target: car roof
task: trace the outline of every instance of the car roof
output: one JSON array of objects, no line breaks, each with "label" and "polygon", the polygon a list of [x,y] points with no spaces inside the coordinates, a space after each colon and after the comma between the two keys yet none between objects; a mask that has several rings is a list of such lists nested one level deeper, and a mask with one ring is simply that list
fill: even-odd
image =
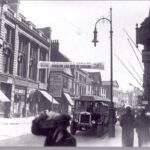
[{"label": "car roof", "polygon": [[105,102],[109,103],[111,101],[109,99],[98,96],[92,95],[88,95],[90,96],[82,96],[79,98],[74,100],[79,101],[84,101],[97,102]]}]

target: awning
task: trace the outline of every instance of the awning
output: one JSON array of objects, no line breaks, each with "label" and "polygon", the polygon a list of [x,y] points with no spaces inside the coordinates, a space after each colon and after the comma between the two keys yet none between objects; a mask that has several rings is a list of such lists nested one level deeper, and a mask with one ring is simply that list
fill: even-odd
[{"label": "awning", "polygon": [[55,99],[49,94],[48,93],[48,92],[40,90],[39,90],[44,97],[48,99],[51,103],[56,104],[60,104],[55,100],[57,99]]},{"label": "awning", "polygon": [[74,105],[74,103],[72,99],[68,93],[64,93],[64,94],[66,98],[70,104],[70,105]]},{"label": "awning", "polygon": [[10,101],[6,95],[0,90],[0,101],[3,102],[10,102]]}]

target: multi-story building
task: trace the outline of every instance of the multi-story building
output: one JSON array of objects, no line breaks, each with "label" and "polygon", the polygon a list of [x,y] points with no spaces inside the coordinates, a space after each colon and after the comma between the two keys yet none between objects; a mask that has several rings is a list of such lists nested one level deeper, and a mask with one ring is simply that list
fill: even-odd
[{"label": "multi-story building", "polygon": [[144,47],[142,51],[142,60],[144,67],[143,83],[143,87],[144,89],[142,101],[143,105],[145,106],[148,111],[150,111],[150,35],[149,37],[150,31],[150,13],[149,16],[141,23],[140,27],[136,26],[136,40],[137,44],[142,44]]},{"label": "multi-story building", "polygon": [[[19,0],[8,0],[7,5],[3,0],[0,4],[1,11],[0,16],[1,17],[0,22],[0,41],[1,45],[0,52],[0,88],[3,93],[9,98],[10,102],[6,103],[5,107],[2,112],[6,114],[17,114],[20,116],[27,112],[39,109],[40,104],[39,103],[40,100],[28,101],[28,98],[31,92],[35,90],[43,91],[42,96],[43,94],[42,101],[47,101],[43,99],[47,97],[45,94],[47,94],[47,87],[48,69],[38,69],[38,61],[41,60],[46,61],[50,61],[50,51],[51,31],[50,27],[39,29],[31,22],[26,19],[23,15],[19,13]],[[49,98],[48,104],[50,100]]]},{"label": "multi-story building", "polygon": [[[70,68],[62,68],[56,67],[58,68],[52,68],[50,69],[49,87],[49,91],[54,98],[58,101],[60,105],[59,106],[59,112],[64,113],[71,113],[72,107],[74,104],[72,99],[71,96],[73,93],[73,76],[72,72]],[[57,40],[52,40],[51,43],[51,61],[56,62],[69,62],[70,60],[64,55],[59,51],[59,41]]]},{"label": "multi-story building", "polygon": [[142,103],[141,102],[142,99],[138,99],[141,98],[142,98],[143,92],[144,91],[142,91],[138,88],[132,88],[134,89],[130,91],[126,91],[127,96],[128,94],[128,99],[127,104],[133,107],[134,108],[138,107],[136,106],[141,106]]},{"label": "multi-story building", "polygon": [[[118,107],[119,101],[119,85],[117,81],[113,81],[113,101],[116,107]],[[105,90],[106,88],[106,97],[107,99],[111,99],[110,96],[110,81],[102,81],[102,86]]]},{"label": "multi-story building", "polygon": [[100,96],[103,95],[103,97],[105,93],[101,93],[105,90],[102,88],[102,86],[101,76],[100,72],[88,72],[89,76],[90,80],[91,78],[92,84],[92,95]]},{"label": "multi-story building", "polygon": [[119,106],[121,107],[125,107],[128,103],[128,96],[127,92],[125,92],[121,90],[119,90]]},{"label": "multi-story building", "polygon": [[80,96],[86,95],[87,81],[88,76],[87,72],[77,68],[73,68],[72,71],[74,79],[73,82],[73,95],[71,95],[75,98],[80,98]]}]

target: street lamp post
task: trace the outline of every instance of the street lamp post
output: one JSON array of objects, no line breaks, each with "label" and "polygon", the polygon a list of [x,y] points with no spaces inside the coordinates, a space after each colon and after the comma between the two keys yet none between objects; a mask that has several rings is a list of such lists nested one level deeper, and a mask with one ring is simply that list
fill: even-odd
[{"label": "street lamp post", "polygon": [[104,17],[101,18],[97,20],[95,24],[95,28],[93,34],[94,32],[94,38],[92,42],[94,43],[94,46],[96,46],[97,41],[98,43],[97,36],[97,29],[96,27],[97,23],[103,20],[103,21],[105,20],[110,23],[110,99],[111,101],[109,109],[109,135],[110,137],[114,137],[115,135],[115,113],[113,99],[113,37],[112,22],[112,8],[110,8],[110,17],[109,19]]}]

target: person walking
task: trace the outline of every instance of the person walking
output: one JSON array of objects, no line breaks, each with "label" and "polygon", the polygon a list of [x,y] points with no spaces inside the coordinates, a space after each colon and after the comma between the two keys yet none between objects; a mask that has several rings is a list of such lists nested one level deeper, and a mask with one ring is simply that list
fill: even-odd
[{"label": "person walking", "polygon": [[125,147],[133,147],[134,139],[134,131],[135,123],[135,119],[134,115],[133,115],[130,107],[128,107],[130,106],[126,107],[125,114],[122,115],[120,119],[120,125],[122,128],[122,146]]},{"label": "person walking", "polygon": [[50,132],[49,132],[47,136],[45,141],[44,146],[76,146],[76,139],[68,132],[67,128],[70,124],[69,122],[71,118],[70,116],[65,114],[62,114],[57,117],[55,119],[57,123],[57,127],[56,128],[53,132],[54,133]]},{"label": "person walking", "polygon": [[148,134],[150,134],[149,129],[150,123],[150,119],[147,115],[146,117],[145,109],[142,109],[139,115],[137,115],[136,120],[136,130],[138,138],[138,146],[141,147],[147,146],[147,143],[148,145],[150,135]]}]

